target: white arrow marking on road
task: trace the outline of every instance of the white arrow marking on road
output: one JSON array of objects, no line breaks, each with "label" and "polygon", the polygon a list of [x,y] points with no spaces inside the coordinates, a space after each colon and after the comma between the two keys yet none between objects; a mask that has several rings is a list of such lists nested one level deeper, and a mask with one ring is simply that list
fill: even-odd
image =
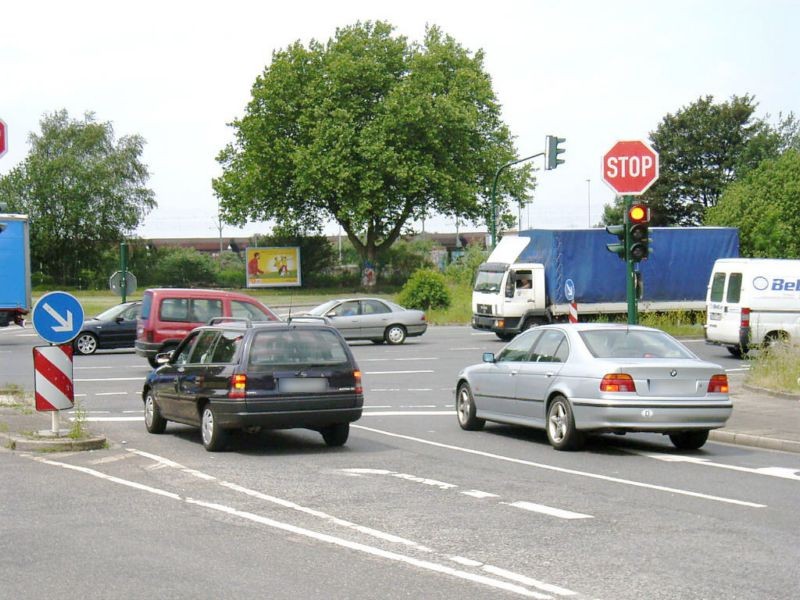
[{"label": "white arrow marking on road", "polygon": [[72,331],[73,327],[72,312],[68,310],[66,312],[66,319],[47,303],[45,303],[43,307],[45,311],[53,317],[60,325],[52,327],[53,332],[67,332]]}]

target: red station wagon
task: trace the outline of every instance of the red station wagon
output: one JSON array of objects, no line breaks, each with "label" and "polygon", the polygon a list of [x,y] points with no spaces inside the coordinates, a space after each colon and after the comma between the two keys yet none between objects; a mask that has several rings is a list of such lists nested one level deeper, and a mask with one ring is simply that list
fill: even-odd
[{"label": "red station wagon", "polygon": [[245,294],[220,290],[168,288],[155,288],[144,291],[140,315],[137,322],[137,334],[135,344],[135,353],[146,358],[152,367],[157,367],[155,357],[158,353],[172,351],[188,333],[195,328],[208,323],[210,319],[217,317],[232,317],[257,322],[280,320],[270,309],[252,297]]}]

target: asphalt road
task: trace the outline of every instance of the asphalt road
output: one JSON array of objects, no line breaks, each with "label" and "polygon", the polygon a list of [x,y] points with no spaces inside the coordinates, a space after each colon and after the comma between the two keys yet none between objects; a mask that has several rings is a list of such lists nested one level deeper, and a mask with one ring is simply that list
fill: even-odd
[{"label": "asphalt road", "polygon": [[[164,435],[149,435],[144,428],[139,393],[148,364],[131,352],[117,351],[74,359],[76,397],[95,431],[103,431],[111,441],[108,450],[69,454],[29,455],[0,450],[0,568],[3,575],[0,598],[43,597],[214,598],[254,595],[272,598],[604,598],[608,599],[795,598],[799,584],[800,455],[710,443],[698,452],[678,452],[660,435],[600,436],[577,454],[552,451],[543,432],[490,424],[481,432],[463,432],[457,425],[453,405],[453,386],[458,369],[503,346],[495,337],[462,327],[437,327],[399,347],[352,344],[363,373],[367,409],[343,449],[327,449],[318,433],[301,430],[237,435],[226,453],[205,453],[197,430],[170,423]],[[0,331],[0,381],[32,386],[29,330]],[[689,341],[694,351],[733,370],[743,367],[724,350]]]}]

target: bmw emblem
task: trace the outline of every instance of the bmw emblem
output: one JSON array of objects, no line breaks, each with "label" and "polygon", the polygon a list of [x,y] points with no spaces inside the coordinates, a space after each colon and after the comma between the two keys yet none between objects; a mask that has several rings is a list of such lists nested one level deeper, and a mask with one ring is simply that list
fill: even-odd
[{"label": "bmw emblem", "polygon": [[671,377],[676,377],[677,375],[677,370],[673,369],[670,372]]}]

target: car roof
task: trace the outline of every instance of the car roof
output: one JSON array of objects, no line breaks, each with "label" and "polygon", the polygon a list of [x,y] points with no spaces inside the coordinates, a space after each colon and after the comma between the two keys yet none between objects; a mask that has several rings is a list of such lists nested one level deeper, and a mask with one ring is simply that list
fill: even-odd
[{"label": "car roof", "polygon": [[144,293],[148,292],[159,295],[171,295],[203,298],[208,297],[217,297],[242,298],[258,302],[260,302],[258,299],[246,294],[224,290],[192,288],[148,288]]}]

